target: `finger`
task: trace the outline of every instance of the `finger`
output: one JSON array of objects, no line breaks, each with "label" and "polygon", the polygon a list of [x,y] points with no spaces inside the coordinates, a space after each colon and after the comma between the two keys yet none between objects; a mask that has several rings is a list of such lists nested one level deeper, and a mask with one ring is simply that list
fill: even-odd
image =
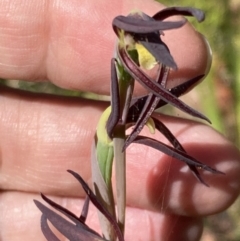
[{"label": "finger", "polygon": [[[134,203],[135,206],[143,205],[151,210],[159,210],[176,213],[181,215],[202,216],[213,214],[222,211],[228,207],[235,201],[238,196],[240,188],[240,178],[238,174],[240,170],[240,154],[238,149],[221,135],[209,126],[199,123],[178,118],[174,118],[160,115],[159,117],[168,127],[178,139],[188,154],[205,164],[217,169],[225,173],[225,175],[217,174],[213,174],[206,171],[200,171],[201,176],[210,187],[205,186],[196,179],[193,174],[185,164],[171,157],[143,146],[136,145],[131,145],[128,151],[129,154],[127,158],[128,164],[127,173],[129,177],[128,184],[128,189],[129,203]],[[164,140],[158,132],[152,137],[160,140]],[[141,198],[138,196],[141,191]]]},{"label": "finger", "polygon": [[[202,220],[197,218],[190,218],[177,216],[165,215],[159,213],[127,207],[126,226],[126,232],[125,239],[127,240],[166,241],[176,241],[180,240],[191,241],[198,241],[202,232]],[[0,195],[0,210],[1,214],[0,225],[0,236],[2,241],[33,240],[40,241],[44,241],[45,239],[40,229],[40,219],[41,213],[33,203],[33,199],[37,199],[42,202],[42,200],[39,200],[39,195],[29,194],[17,192],[7,192]],[[61,198],[51,197],[57,202],[73,212],[77,215],[81,214],[81,209],[83,205],[83,200],[74,198]],[[92,228],[101,234],[101,233],[98,221],[98,217],[96,209],[91,205],[87,220],[87,224]]]},{"label": "finger", "polygon": [[[0,142],[2,158],[1,162],[0,185],[4,190],[15,190],[49,193],[57,195],[84,196],[83,190],[76,194],[75,190],[79,188],[78,184],[65,170],[71,169],[79,173],[90,185],[90,151],[94,133],[94,128],[104,107],[99,104],[90,101],[75,99],[59,99],[54,97],[30,95],[26,96],[14,92],[2,91],[0,98],[1,119],[0,124],[1,138]],[[127,151],[127,190],[128,204],[137,208],[162,211],[167,211],[173,213],[189,215],[206,215],[221,211],[229,206],[236,198],[239,192],[239,177],[240,159],[238,150],[222,136],[209,127],[198,123],[176,118],[160,116],[163,121],[177,137],[189,154],[204,163],[216,168],[226,173],[225,175],[215,175],[202,172],[202,177],[210,185],[210,189],[197,182],[185,164],[150,148],[143,146],[131,145]],[[156,133],[153,137],[163,141],[165,139]]]},{"label": "finger", "polygon": [[[65,1],[52,1],[47,4],[43,0],[37,1],[24,1],[14,0],[12,1],[1,1],[0,16],[0,31],[1,35],[0,48],[0,53],[1,57],[0,68],[1,78],[11,79],[36,80],[49,80],[59,86],[70,89],[78,89],[95,92],[103,94],[109,92],[110,66],[110,60],[113,56],[116,37],[113,32],[111,24],[113,18],[117,15],[122,14],[126,15],[133,9],[143,9],[146,13],[151,15],[160,10],[163,6],[155,2],[147,4],[144,0],[126,1],[120,1],[116,0],[112,1],[85,1],[69,0],[67,6]],[[206,72],[208,55],[207,45],[201,36],[188,23],[180,29],[165,32],[163,39],[169,45],[170,50],[178,65],[180,71],[172,73],[172,80],[183,81]]]},{"label": "finger", "polygon": [[[19,190],[33,192],[42,192],[59,194],[63,193],[67,195],[66,190],[59,187],[59,181],[64,183],[70,186],[74,183],[78,186],[74,180],[70,178],[65,179],[68,175],[66,169],[80,170],[80,174],[88,181],[90,177],[90,157],[91,145],[94,135],[96,126],[101,113],[106,106],[96,101],[92,101],[76,98],[60,98],[53,96],[43,95],[39,95],[1,88],[0,99],[1,119],[0,123],[2,136],[0,140],[1,152],[1,173],[0,178],[1,188],[7,190]],[[50,173],[55,173],[47,179],[44,178]]]}]

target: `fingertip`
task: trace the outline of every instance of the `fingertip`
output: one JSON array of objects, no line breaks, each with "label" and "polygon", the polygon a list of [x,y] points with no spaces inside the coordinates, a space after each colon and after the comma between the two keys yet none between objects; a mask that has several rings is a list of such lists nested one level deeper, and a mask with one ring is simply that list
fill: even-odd
[{"label": "fingertip", "polygon": [[[214,214],[222,211],[226,209],[235,201],[239,194],[240,188],[240,154],[238,149],[230,142],[212,128],[203,124],[178,118],[168,117],[161,116],[161,120],[168,127],[183,146],[189,155],[201,162],[218,170],[225,173],[225,175],[215,174],[207,171],[199,170],[202,178],[209,186],[209,188],[198,181],[185,163],[150,148],[143,146],[140,149],[138,145],[131,145],[128,150],[128,166],[127,170],[128,178],[128,204],[135,205],[153,210],[163,211],[175,214],[189,216],[204,216]],[[160,134],[156,133],[152,138],[168,143]],[[140,179],[142,184],[138,184]],[[138,196],[140,191],[141,197]]]},{"label": "fingertip", "polygon": [[167,87],[171,88],[199,75],[207,75],[210,69],[212,61],[212,54],[210,46],[205,36],[195,30],[193,26],[189,22],[186,25],[179,29],[172,31],[166,31],[162,39],[168,46],[173,57],[176,62],[178,67],[178,71],[171,71]]},{"label": "fingertip", "polygon": [[[169,212],[181,215],[192,216],[205,216],[214,214],[222,211],[226,209],[235,201],[239,194],[240,188],[240,179],[239,175],[240,169],[240,155],[239,151],[232,143],[227,140],[220,134],[210,127],[205,125],[192,123],[192,125],[182,129],[178,129],[178,133],[177,138],[184,147],[188,154],[203,163],[225,173],[225,175],[215,174],[205,171],[200,170],[200,174],[203,179],[209,186],[208,187],[197,181],[187,166],[183,163],[168,156],[164,156],[152,172],[148,177],[149,193],[152,202],[160,197],[155,193],[163,193],[159,202],[160,207]],[[156,183],[163,182],[164,190]],[[155,175],[161,170],[162,176]]]},{"label": "fingertip", "polygon": [[139,240],[139,238],[142,240],[166,240],[171,241],[180,240],[197,241],[201,236],[203,229],[203,224],[202,219],[164,214],[163,213],[153,212],[147,210],[143,210],[132,208],[128,208],[126,215],[126,234],[125,236],[126,240]]}]

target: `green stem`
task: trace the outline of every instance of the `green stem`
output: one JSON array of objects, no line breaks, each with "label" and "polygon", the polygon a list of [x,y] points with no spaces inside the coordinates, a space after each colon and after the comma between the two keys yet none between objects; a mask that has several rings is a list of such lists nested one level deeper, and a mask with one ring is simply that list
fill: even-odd
[{"label": "green stem", "polygon": [[115,160],[116,180],[116,192],[117,196],[116,199],[118,218],[118,223],[121,230],[124,235],[125,220],[126,200],[126,157],[125,150],[123,153],[123,147],[126,139],[125,134],[126,128],[125,124],[131,100],[134,86],[134,80],[124,69],[122,65],[118,62],[117,66],[119,82],[120,109],[120,114],[121,118],[120,122],[114,131],[114,136],[113,140],[114,144],[114,156]]},{"label": "green stem", "polygon": [[118,224],[123,234],[124,234],[125,220],[126,199],[126,156],[125,152],[122,151],[124,143],[125,143],[125,125],[118,125],[115,131],[115,136],[113,140],[114,142],[114,154],[115,158],[116,186],[116,190],[117,196],[116,198],[118,218],[117,219]]}]

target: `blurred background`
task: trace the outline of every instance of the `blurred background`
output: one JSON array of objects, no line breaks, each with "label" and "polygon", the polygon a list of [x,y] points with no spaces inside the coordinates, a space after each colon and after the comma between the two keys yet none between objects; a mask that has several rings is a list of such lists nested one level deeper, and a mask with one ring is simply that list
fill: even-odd
[{"label": "blurred background", "polygon": [[[211,70],[207,78],[197,87],[184,97],[184,101],[189,103],[192,107],[204,113],[212,122],[212,126],[233,142],[240,149],[240,0],[217,0],[203,1],[181,0],[181,2],[176,0],[161,0],[160,2],[168,6],[189,6],[201,9],[205,12],[206,18],[204,22],[200,24],[192,18],[189,19],[199,32],[205,35],[211,46],[213,53],[213,61]],[[240,241],[240,198],[225,212],[211,216],[206,219],[204,233],[201,241]],[[106,97],[100,97],[93,94],[66,90],[61,89],[49,83],[33,83],[15,80],[1,80],[1,82],[9,86],[24,89],[30,91],[50,93],[71,96],[79,96],[88,98],[103,99],[109,99]],[[168,107],[165,112],[183,117],[185,114],[177,112],[174,108]]]}]

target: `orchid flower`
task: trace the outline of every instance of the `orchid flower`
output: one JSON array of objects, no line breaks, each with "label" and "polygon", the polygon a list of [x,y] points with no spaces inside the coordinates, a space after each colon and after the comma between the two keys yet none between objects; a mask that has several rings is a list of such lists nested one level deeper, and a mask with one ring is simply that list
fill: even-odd
[{"label": "orchid flower", "polygon": [[[149,146],[177,159],[186,163],[197,179],[203,184],[208,186],[199,173],[200,168],[215,174],[224,174],[190,156],[168,127],[155,117],[155,111],[165,105],[169,104],[188,114],[211,123],[209,119],[201,113],[181,101],[178,97],[185,94],[204,78],[204,74],[198,76],[170,89],[166,88],[170,71],[177,71],[177,65],[168,48],[161,38],[165,31],[182,27],[186,23],[185,19],[177,21],[162,21],[167,18],[176,15],[193,16],[200,22],[204,20],[204,13],[200,10],[194,8],[172,7],[161,10],[152,17],[140,12],[133,12],[127,16],[117,16],[112,23],[113,29],[118,38],[116,49],[116,57],[111,60],[111,105],[103,112],[98,124],[92,147],[92,156],[91,160],[93,187],[93,192],[80,176],[72,171],[68,171],[74,175],[81,184],[88,197],[83,208],[80,218],[42,195],[43,199],[55,209],[67,216],[73,222],[72,224],[36,200],[35,203],[42,213],[42,231],[47,239],[53,241],[59,241],[49,227],[47,220],[51,222],[65,237],[72,241],[85,240],[89,241],[96,240],[122,241],[124,236],[126,199],[126,149],[133,143]],[[97,207],[103,236],[98,234],[85,224],[89,200]],[[156,139],[139,135],[146,124],[151,133],[158,131],[164,135],[171,145],[167,145]],[[135,79],[148,91],[147,95],[140,97],[133,97]],[[115,164],[116,197],[114,200],[112,182],[112,174],[113,160]],[[155,80],[147,75],[145,71],[158,66],[158,72]],[[126,130],[132,126],[131,134],[126,135]],[[115,210],[115,202],[117,207]]]},{"label": "orchid flower", "polygon": [[[172,57],[168,48],[161,38],[163,31],[181,27],[187,22],[183,20],[173,22],[163,21],[166,18],[178,14],[196,17],[199,22],[204,20],[204,15],[202,11],[192,8],[184,8],[176,7],[165,9],[157,13],[152,17],[140,12],[134,12],[126,17],[122,16],[117,16],[113,21],[113,28],[119,39],[116,49],[117,57],[111,60],[111,105],[103,115],[104,123],[101,120],[101,135],[98,131],[97,140],[101,143],[103,139],[108,142],[105,153],[113,153],[110,159],[112,161],[105,163],[109,160],[109,156],[102,161],[98,159],[99,166],[104,165],[103,178],[107,174],[108,178],[105,180],[110,180],[111,174],[111,169],[113,158],[115,158],[117,199],[118,215],[122,216],[118,218],[118,222],[121,227],[124,227],[125,199],[125,171],[126,167],[125,158],[125,149],[132,143],[136,143],[150,146],[186,163],[199,181],[204,184],[207,185],[199,174],[198,169],[203,169],[213,173],[223,174],[221,172],[202,163],[187,154],[185,150],[168,128],[161,122],[157,119],[152,117],[155,110],[166,104],[170,104],[183,111],[193,116],[210,122],[210,120],[202,114],[184,103],[178,97],[182,95],[203,79],[204,75],[197,76],[183,84],[168,90],[166,86],[168,75],[170,69],[177,70],[177,65]],[[152,132],[156,129],[162,133],[171,143],[172,147],[151,138],[138,136],[144,125],[149,126]],[[148,95],[137,99],[132,98],[135,80],[139,82],[149,93]],[[159,72],[156,80],[154,80],[145,73],[143,69],[150,69],[159,64]],[[130,125],[134,126],[129,136],[125,137],[125,130]],[[135,120],[131,116],[134,110]],[[113,188],[110,183],[109,192]],[[101,145],[101,149],[98,153],[104,150]]]}]

